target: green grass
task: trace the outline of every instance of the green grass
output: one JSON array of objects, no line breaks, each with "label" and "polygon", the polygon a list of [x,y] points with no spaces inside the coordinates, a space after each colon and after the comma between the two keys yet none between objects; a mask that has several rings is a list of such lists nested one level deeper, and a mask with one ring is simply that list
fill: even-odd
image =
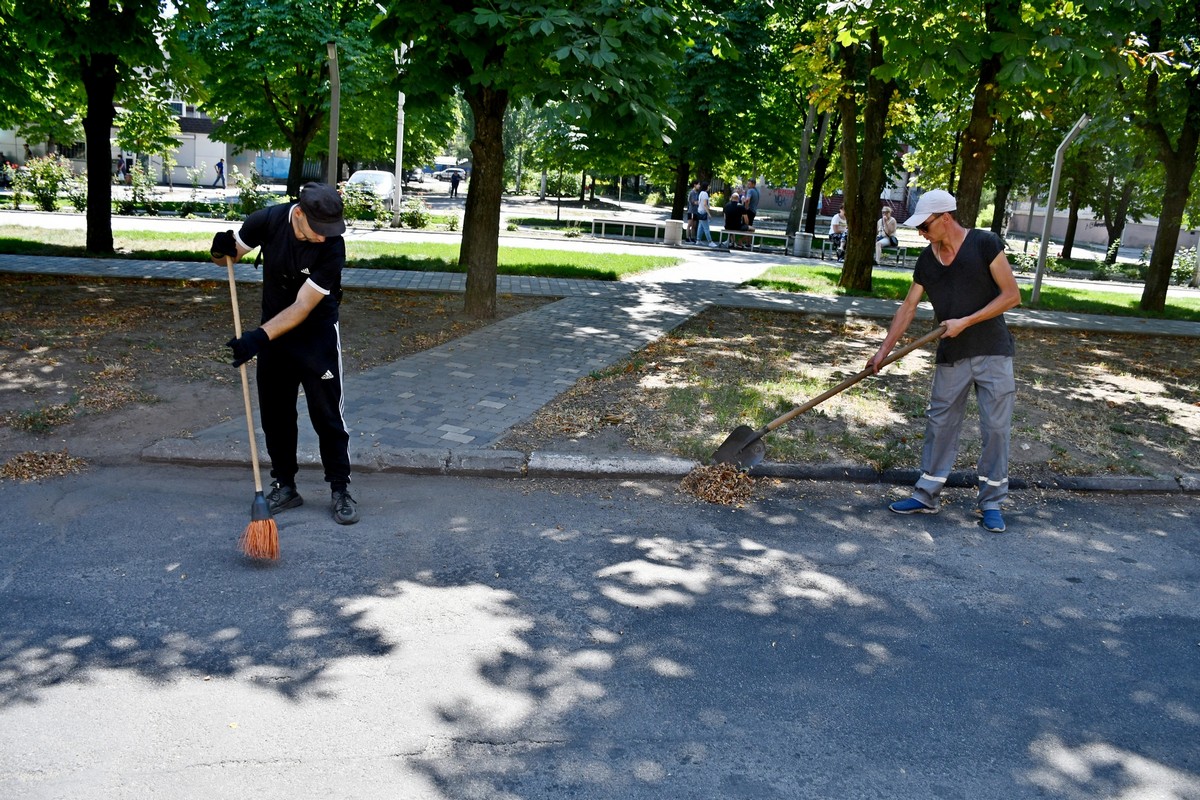
[{"label": "green grass", "polygon": [[[1038,308],[1042,310],[1117,316],[1146,317],[1200,322],[1200,298],[1169,298],[1164,313],[1148,312],[1139,309],[1140,293],[1127,293],[1054,286],[1042,284]],[[837,285],[841,267],[827,266],[782,266],[773,268],[745,285],[774,290],[826,295],[868,296],[899,301],[905,297],[911,282],[911,276],[886,271],[873,273],[872,291],[868,293],[843,289]],[[1022,285],[1021,290],[1023,304],[1029,304],[1031,287]]]},{"label": "green grass", "polygon": [[[498,270],[500,274],[618,281],[625,276],[676,265],[680,261],[673,257],[651,257],[628,254],[592,253],[500,246],[498,253]],[[456,242],[434,243],[361,241],[347,240],[347,266],[360,268],[452,272],[466,272],[458,266],[459,246]],[[115,257],[161,260],[206,261],[212,234],[183,232],[114,231]],[[57,230],[0,225],[0,253],[71,257],[86,257],[86,233],[81,230]],[[251,262],[254,255],[248,255],[242,261]]]}]

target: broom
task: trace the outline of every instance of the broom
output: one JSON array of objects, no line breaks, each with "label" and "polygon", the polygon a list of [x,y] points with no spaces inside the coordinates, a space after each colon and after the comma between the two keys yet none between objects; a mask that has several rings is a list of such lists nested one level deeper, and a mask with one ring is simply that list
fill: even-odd
[{"label": "broom", "polygon": [[[250,558],[260,560],[276,560],[279,556],[278,528],[271,515],[269,506],[264,496],[261,478],[246,364],[239,365],[256,493],[251,508],[251,521],[240,538],[239,545],[243,553]],[[226,261],[233,313],[235,337],[240,339],[242,332],[234,272],[233,258],[226,256]]]}]

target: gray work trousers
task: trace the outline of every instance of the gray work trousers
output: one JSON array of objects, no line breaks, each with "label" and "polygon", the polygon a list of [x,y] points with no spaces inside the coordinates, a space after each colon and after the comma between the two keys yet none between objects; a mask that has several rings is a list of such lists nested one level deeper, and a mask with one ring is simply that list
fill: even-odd
[{"label": "gray work trousers", "polygon": [[1011,424],[1015,393],[1013,358],[1006,356],[982,356],[962,359],[952,364],[937,364],[929,403],[921,466],[922,474],[915,487],[913,497],[929,507],[938,508],[938,498],[953,467],[958,448],[961,427],[970,390],[974,386],[979,410],[982,450],[978,464],[979,489],[977,503],[981,510],[998,509],[1007,496]]}]

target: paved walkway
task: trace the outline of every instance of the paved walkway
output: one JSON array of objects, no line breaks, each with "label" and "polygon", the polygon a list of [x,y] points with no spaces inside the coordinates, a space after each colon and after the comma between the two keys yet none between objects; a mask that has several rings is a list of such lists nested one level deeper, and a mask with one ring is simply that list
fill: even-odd
[{"label": "paved walkway", "polygon": [[[777,260],[756,255],[680,249],[683,263],[620,283],[498,276],[499,293],[561,297],[559,301],[502,321],[442,345],[346,379],[347,421],[352,433],[352,459],[358,468],[428,471],[473,465],[476,471],[522,472],[538,466],[521,454],[495,452],[491,447],[509,428],[525,420],[582,377],[613,365],[710,306],[719,306],[881,318],[891,318],[897,303],[869,298],[810,296],[736,288]],[[0,271],[168,279],[224,279],[225,270],[206,263],[0,255]],[[1006,314],[1011,326],[1200,337],[1200,323],[1067,314],[1019,309]],[[159,442],[144,454],[154,460],[245,463],[245,421],[239,418],[198,432],[191,438]],[[342,280],[349,287],[462,293],[466,276],[456,274],[347,269]],[[301,463],[319,464],[315,438],[305,420],[301,422]],[[257,283],[260,274],[247,264],[237,266],[237,280]],[[933,319],[926,305],[921,317]]]}]

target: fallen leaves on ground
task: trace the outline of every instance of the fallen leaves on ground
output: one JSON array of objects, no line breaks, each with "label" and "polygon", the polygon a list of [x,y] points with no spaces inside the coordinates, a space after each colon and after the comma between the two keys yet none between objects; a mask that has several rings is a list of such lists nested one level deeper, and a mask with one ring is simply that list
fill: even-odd
[{"label": "fallen leaves on ground", "polygon": [[0,478],[4,478],[28,482],[53,477],[61,477],[80,472],[88,465],[86,460],[72,456],[65,450],[54,452],[27,451],[17,454],[0,466]]},{"label": "fallen leaves on ground", "polygon": [[700,466],[685,476],[681,483],[681,488],[691,494],[710,503],[728,505],[741,504],[750,498],[753,488],[753,480],[748,474],[731,464],[722,464]]}]

